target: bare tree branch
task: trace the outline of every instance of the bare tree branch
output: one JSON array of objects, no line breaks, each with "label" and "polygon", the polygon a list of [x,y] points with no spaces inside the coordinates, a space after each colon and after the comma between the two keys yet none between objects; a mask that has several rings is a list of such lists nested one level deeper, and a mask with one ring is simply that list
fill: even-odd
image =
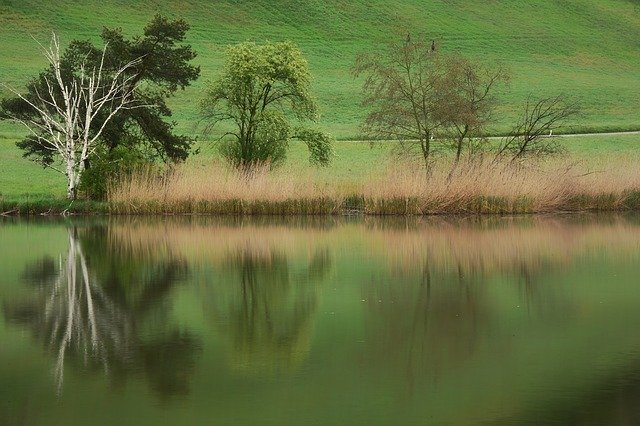
[{"label": "bare tree branch", "polygon": [[387,50],[381,54],[365,54],[358,57],[352,71],[355,76],[364,76],[362,106],[370,110],[361,128],[364,134],[373,138],[390,138],[404,142],[399,146],[418,147],[427,166],[432,151],[431,140],[438,127],[434,114],[434,86],[436,53],[422,37],[407,36],[400,41],[391,44]]},{"label": "bare tree branch", "polygon": [[564,95],[553,96],[534,100],[531,96],[527,99],[522,117],[512,131],[510,136],[505,139],[497,153],[497,158],[509,153],[514,161],[529,155],[540,155],[556,153],[559,149],[556,142],[551,136],[555,130],[562,126],[566,120],[579,114],[579,104],[568,101]]},{"label": "bare tree branch", "polygon": [[[95,150],[97,142],[106,126],[119,112],[123,110],[149,106],[135,104],[133,95],[137,87],[136,79],[137,75],[129,73],[141,62],[141,57],[127,63],[108,75],[104,69],[107,46],[103,49],[99,66],[87,72],[85,62],[81,64],[78,74],[72,77],[70,81],[65,81],[61,68],[60,40],[54,32],[48,48],[36,40],[49,64],[53,73],[53,82],[48,77],[44,78],[47,88],[47,94],[35,89],[35,100],[21,94],[16,90],[7,85],[3,85],[22,100],[37,113],[39,120],[21,118],[14,116],[10,118],[26,127],[41,146],[58,154],[64,165],[64,173],[68,181],[67,192],[68,198],[75,199],[76,191],[87,160]],[[104,110],[108,110],[107,114],[99,114]]]}]

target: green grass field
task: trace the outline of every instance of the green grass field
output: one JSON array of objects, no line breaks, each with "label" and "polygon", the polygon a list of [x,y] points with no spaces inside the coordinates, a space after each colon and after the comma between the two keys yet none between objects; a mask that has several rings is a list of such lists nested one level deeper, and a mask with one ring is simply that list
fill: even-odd
[{"label": "green grass field", "polygon": [[[188,41],[200,55],[194,62],[202,67],[202,79],[171,101],[180,132],[199,134],[197,105],[203,86],[215,76],[222,64],[224,45],[249,39],[259,41],[293,40],[306,54],[315,77],[314,90],[322,111],[322,126],[340,139],[359,139],[358,126],[366,112],[359,106],[361,82],[349,75],[356,54],[383,46],[398,26],[406,27],[435,39],[444,51],[458,51],[490,64],[501,62],[511,67],[513,76],[510,88],[500,94],[499,121],[493,131],[505,133],[528,93],[547,95],[566,93],[580,101],[584,110],[582,116],[564,130],[577,132],[640,129],[640,1],[636,0],[496,0],[408,0],[392,2],[381,0],[278,0],[219,1],[191,0],[176,2],[168,0],[91,0],[80,3],[69,0],[0,0],[0,80],[19,88],[44,66],[44,60],[31,36],[46,42],[53,29],[66,41],[76,38],[97,40],[102,26],[119,27],[128,35],[140,33],[145,23],[156,13],[185,18],[192,26]],[[64,197],[65,177],[23,159],[14,144],[25,132],[19,127],[0,122],[0,199],[43,199]],[[387,162],[390,145],[382,143],[372,150],[367,143],[341,142],[336,146],[337,156],[330,168],[313,171],[308,165],[305,148],[295,144],[285,167],[316,173],[336,182],[362,178],[383,168]],[[562,140],[569,151],[579,157],[604,158],[610,154],[638,152],[640,135],[608,137],[585,137]],[[189,160],[194,164],[206,164],[216,153],[209,143],[201,142],[203,153]]]},{"label": "green grass field", "polygon": [[[66,42],[73,38],[96,39],[102,26],[122,27],[126,34],[137,34],[154,13],[184,18],[193,25],[189,38],[199,55],[195,62],[203,67],[200,82],[174,99],[175,118],[183,132],[197,133],[197,102],[203,85],[218,73],[223,57],[223,49],[226,44],[252,39],[257,41],[289,39],[299,44],[308,58],[315,80],[315,92],[323,112],[323,126],[340,139],[357,139],[359,124],[365,112],[358,107],[360,82],[351,77],[349,69],[358,53],[372,49],[388,40],[397,26],[409,27],[437,40],[443,51],[459,51],[488,63],[503,62],[512,68],[513,78],[509,91],[502,94],[501,119],[496,131],[504,131],[528,93],[539,95],[566,93],[578,99],[584,106],[584,116],[572,125],[573,130],[631,129],[640,127],[640,3],[636,0],[496,0],[408,0],[391,2],[383,0],[276,0],[221,1],[187,0],[178,2],[167,0],[91,0],[79,3],[71,0],[0,0],[0,80],[19,87],[45,64],[31,35],[45,42],[51,30],[56,30]],[[0,132],[5,135],[20,132],[18,128],[2,126]]]}]

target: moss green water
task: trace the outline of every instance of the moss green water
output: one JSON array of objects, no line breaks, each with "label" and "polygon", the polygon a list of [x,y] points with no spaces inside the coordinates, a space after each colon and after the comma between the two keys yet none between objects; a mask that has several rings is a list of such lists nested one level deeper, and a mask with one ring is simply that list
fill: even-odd
[{"label": "moss green water", "polygon": [[444,220],[312,219],[253,219],[175,218],[60,221],[2,221],[0,232],[0,424],[66,425],[97,424],[557,424],[633,424],[640,414],[635,400],[640,390],[640,283],[640,217],[608,215]]}]

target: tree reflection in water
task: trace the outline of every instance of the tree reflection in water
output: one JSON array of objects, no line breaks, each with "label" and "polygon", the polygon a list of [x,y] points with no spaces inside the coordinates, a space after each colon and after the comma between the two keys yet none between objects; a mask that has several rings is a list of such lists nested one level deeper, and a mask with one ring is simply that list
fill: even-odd
[{"label": "tree reflection in water", "polygon": [[[366,358],[375,365],[381,362],[394,368],[404,376],[408,391],[411,395],[417,383],[434,383],[471,360],[494,339],[488,336],[489,331],[502,329],[491,322],[496,320],[492,295],[486,293],[491,280],[506,276],[519,286],[513,290],[519,294],[522,305],[513,308],[523,308],[531,320],[560,321],[573,311],[572,304],[549,286],[545,279],[554,269],[561,266],[544,261],[544,254],[534,250],[528,256],[514,257],[513,261],[495,265],[490,263],[495,254],[488,251],[470,259],[452,256],[445,261],[431,262],[429,256],[414,266],[406,262],[398,262],[399,267],[389,268],[389,275],[373,279],[364,289],[363,295],[367,310]],[[493,347],[495,351],[509,350],[504,347]],[[506,335],[502,342],[510,341]]]},{"label": "tree reflection in water", "polygon": [[420,271],[398,271],[392,278],[372,281],[364,295],[367,315],[366,356],[374,366],[381,362],[388,366],[397,367],[393,370],[405,378],[410,393],[417,382],[436,381],[447,369],[455,366],[471,356],[478,342],[478,332],[487,321],[488,314],[478,278],[474,273],[446,275],[426,263]]},{"label": "tree reflection in water", "polygon": [[209,287],[213,293],[208,298],[208,307],[221,333],[229,343],[232,366],[236,369],[248,373],[287,371],[294,370],[310,351],[310,342],[318,300],[319,285],[331,268],[332,262],[327,250],[318,249],[307,265],[297,265],[283,253],[274,248],[262,249],[246,245],[227,255],[222,267],[222,279]]},{"label": "tree reflection in water", "polygon": [[[123,244],[109,237],[107,229],[101,227],[81,229],[73,227],[68,230],[68,251],[56,260],[44,258],[28,267],[22,276],[25,280],[36,285],[37,289],[29,300],[20,304],[6,304],[4,308],[5,316],[9,322],[28,326],[36,337],[56,359],[53,371],[58,395],[62,392],[66,363],[92,371],[102,370],[114,385],[124,384],[127,378],[141,374],[161,399],[189,393],[189,382],[194,370],[200,343],[189,332],[167,326],[166,298],[171,288],[185,276],[187,269],[185,261],[171,257],[163,259],[123,250]],[[148,332],[157,328],[159,332]]]}]

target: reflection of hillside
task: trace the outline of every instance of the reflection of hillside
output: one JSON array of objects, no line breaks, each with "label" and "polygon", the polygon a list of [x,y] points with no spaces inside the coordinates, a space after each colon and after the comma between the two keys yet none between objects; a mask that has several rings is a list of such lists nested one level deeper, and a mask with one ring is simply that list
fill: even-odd
[{"label": "reflection of hillside", "polygon": [[208,283],[206,294],[206,310],[211,313],[218,329],[229,345],[231,363],[235,368],[246,372],[291,370],[296,368],[309,352],[312,329],[317,307],[319,284],[332,264],[326,251],[316,252],[307,266],[297,265],[276,249],[268,249],[247,244],[232,251],[227,255],[214,282]]},{"label": "reflection of hillside", "polygon": [[50,258],[42,258],[26,268],[22,278],[35,287],[31,298],[17,303],[5,304],[4,311],[7,321],[28,326],[35,338],[43,344],[56,360],[54,369],[58,390],[62,389],[65,364],[96,371],[105,371],[115,384],[123,382],[128,377],[143,372],[151,388],[162,397],[188,392],[188,382],[194,366],[194,357],[198,344],[188,332],[166,326],[161,318],[167,318],[168,308],[165,300],[171,288],[186,274],[186,263],[171,257],[162,260],[154,256],[150,259],[142,256],[123,255],[122,247],[108,237],[103,228],[73,229],[69,230],[68,252],[56,261]]}]

